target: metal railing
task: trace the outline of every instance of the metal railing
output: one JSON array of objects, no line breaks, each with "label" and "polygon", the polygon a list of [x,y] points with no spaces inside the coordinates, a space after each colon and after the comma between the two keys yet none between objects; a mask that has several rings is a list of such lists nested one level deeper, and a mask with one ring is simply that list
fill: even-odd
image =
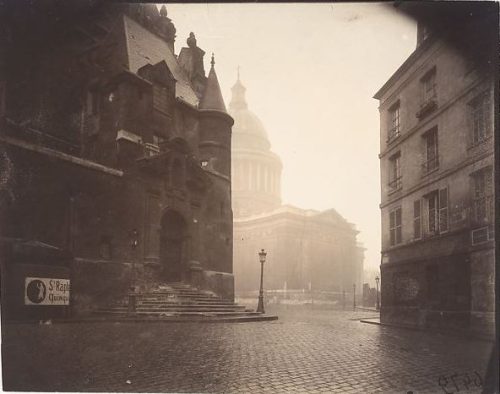
[{"label": "metal railing", "polygon": [[471,219],[474,224],[479,224],[492,223],[494,219],[494,201],[493,196],[482,196],[484,197],[474,198],[471,208]]},{"label": "metal railing", "polygon": [[439,167],[439,157],[437,156],[434,157],[426,161],[422,164],[422,168],[425,174],[436,169]]},{"label": "metal railing", "polygon": [[402,176],[400,176],[396,178],[390,181],[389,180],[389,185],[390,191],[394,191],[398,190],[402,188]]},{"label": "metal railing", "polygon": [[400,127],[398,126],[392,127],[394,128],[389,129],[387,140],[388,143],[399,137],[400,133]]}]

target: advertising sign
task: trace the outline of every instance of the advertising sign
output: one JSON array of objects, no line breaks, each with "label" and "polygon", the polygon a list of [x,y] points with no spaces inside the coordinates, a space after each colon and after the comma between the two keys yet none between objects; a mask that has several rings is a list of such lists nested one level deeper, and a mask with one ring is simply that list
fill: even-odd
[{"label": "advertising sign", "polygon": [[70,279],[38,278],[27,277],[25,280],[25,305],[69,305],[70,289]]}]

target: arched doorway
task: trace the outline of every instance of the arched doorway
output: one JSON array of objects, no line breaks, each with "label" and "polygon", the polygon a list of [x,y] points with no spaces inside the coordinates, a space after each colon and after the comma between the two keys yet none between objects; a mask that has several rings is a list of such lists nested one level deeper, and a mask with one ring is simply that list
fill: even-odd
[{"label": "arched doorway", "polygon": [[182,280],[184,264],[185,245],[187,232],[186,223],[182,215],[177,212],[169,209],[163,216],[161,220],[160,253],[160,260],[162,267],[163,276],[166,281],[173,282]]}]

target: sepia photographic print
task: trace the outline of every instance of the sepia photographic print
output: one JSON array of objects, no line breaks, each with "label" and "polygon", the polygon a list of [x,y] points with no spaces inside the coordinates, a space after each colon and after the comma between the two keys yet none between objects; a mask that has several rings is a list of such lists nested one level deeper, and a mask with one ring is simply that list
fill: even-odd
[{"label": "sepia photographic print", "polygon": [[359,3],[151,3],[93,0],[0,0],[0,194],[1,370],[3,391],[23,392],[260,393],[499,393],[495,228],[497,158],[499,6],[497,2],[406,1]]}]

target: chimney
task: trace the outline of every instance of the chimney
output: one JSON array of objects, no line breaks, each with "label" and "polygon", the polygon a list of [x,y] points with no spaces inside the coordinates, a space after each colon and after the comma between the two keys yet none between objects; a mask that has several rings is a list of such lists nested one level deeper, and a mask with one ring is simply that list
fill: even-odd
[{"label": "chimney", "polygon": [[205,52],[197,46],[197,41],[193,32],[191,32],[187,40],[188,47],[183,47],[180,52],[178,59],[179,64],[186,74],[191,83],[192,86],[199,99],[203,96],[206,80],[203,60]]}]

